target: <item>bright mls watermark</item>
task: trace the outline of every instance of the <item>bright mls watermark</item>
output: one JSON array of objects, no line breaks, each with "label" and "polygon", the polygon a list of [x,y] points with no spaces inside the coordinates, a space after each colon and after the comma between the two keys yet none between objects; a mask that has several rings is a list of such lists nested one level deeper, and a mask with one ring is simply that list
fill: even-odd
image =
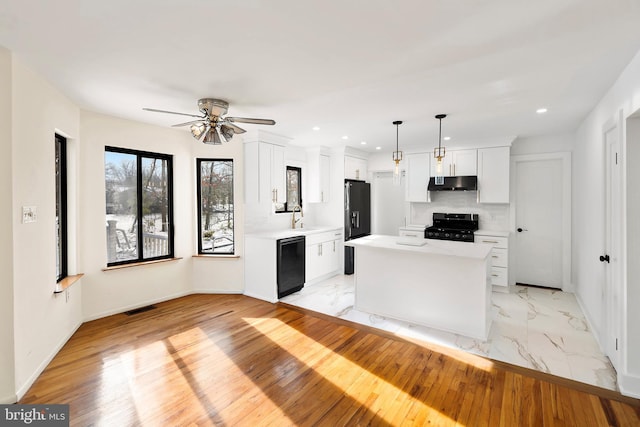
[{"label": "bright mls watermark", "polygon": [[0,427],[19,426],[59,427],[69,427],[69,405],[57,404],[48,405],[36,404],[29,405],[27,404],[0,404]]}]

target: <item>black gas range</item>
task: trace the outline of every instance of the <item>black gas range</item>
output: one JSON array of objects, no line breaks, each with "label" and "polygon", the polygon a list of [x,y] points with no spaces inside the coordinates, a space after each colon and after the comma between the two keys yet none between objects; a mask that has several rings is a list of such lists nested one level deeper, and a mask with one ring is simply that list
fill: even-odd
[{"label": "black gas range", "polygon": [[474,231],[478,230],[479,226],[479,219],[478,214],[441,213],[440,213],[433,213],[433,226],[425,228],[425,238],[429,239],[450,240],[466,242],[474,242]]}]

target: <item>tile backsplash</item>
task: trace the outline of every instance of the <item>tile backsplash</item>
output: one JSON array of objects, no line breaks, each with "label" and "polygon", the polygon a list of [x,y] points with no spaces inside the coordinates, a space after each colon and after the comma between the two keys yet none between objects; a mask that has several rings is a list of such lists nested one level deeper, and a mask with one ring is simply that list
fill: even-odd
[{"label": "tile backsplash", "polygon": [[432,221],[432,214],[435,212],[452,213],[474,213],[479,215],[479,225],[482,230],[503,231],[509,231],[509,204],[477,204],[477,192],[471,192],[461,191],[459,192],[452,191],[450,192],[431,192],[431,203],[410,203],[410,224],[431,225]]}]

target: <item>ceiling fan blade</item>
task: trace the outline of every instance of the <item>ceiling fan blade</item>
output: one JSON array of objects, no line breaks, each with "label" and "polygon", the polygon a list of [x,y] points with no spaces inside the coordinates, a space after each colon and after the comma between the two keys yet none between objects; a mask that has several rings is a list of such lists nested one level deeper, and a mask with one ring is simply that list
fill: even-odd
[{"label": "ceiling fan blade", "polygon": [[193,120],[195,121],[191,121],[177,124],[172,125],[172,127],[179,127],[186,126],[194,124],[204,124],[206,123],[202,120]]},{"label": "ceiling fan blade", "polygon": [[232,117],[226,117],[225,120],[232,123],[236,123],[234,122],[241,123],[258,124],[265,125],[275,125],[275,121],[270,119],[258,119],[254,118]]},{"label": "ceiling fan blade", "polygon": [[225,126],[231,129],[232,129],[233,133],[237,134],[241,134],[246,132],[247,131],[225,120],[225,123],[221,126]]},{"label": "ceiling fan blade", "polygon": [[143,110],[152,112],[156,112],[172,114],[179,115],[188,116],[192,117],[203,118],[203,116],[199,115],[190,114],[177,112],[169,111],[150,108],[143,108]]}]

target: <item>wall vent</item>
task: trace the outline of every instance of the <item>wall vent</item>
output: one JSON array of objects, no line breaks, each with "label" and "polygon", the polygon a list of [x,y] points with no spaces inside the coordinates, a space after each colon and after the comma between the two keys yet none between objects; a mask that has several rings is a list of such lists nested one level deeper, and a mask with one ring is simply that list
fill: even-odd
[{"label": "wall vent", "polygon": [[147,306],[142,307],[135,309],[130,310],[123,313],[127,315],[128,316],[129,316],[137,314],[156,309],[157,307],[154,305],[149,305]]}]

